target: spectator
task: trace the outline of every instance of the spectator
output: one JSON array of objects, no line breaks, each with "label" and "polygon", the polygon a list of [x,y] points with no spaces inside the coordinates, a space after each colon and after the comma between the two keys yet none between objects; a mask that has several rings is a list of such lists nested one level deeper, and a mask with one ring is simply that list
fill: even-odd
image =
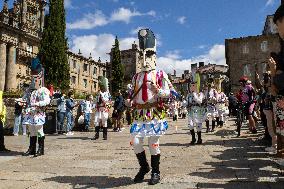
[{"label": "spectator", "polygon": [[19,131],[19,127],[22,126],[23,131],[23,135],[26,135],[26,125],[22,125],[22,113],[24,102],[23,104],[22,99],[16,99],[15,103],[15,107],[14,116],[15,117],[14,122],[14,128],[13,132],[14,136],[18,136]]},{"label": "spectator", "polygon": [[4,141],[4,124],[6,116],[6,106],[4,104],[2,99],[3,91],[0,91],[0,152],[10,152],[8,151],[10,150],[6,149]]},{"label": "spectator", "polygon": [[65,93],[62,93],[60,98],[57,99],[57,120],[58,118],[57,126],[57,130],[58,134],[63,134],[63,128],[64,122],[66,115],[66,104]]},{"label": "spectator", "polygon": [[116,96],[114,104],[114,109],[113,116],[112,116],[114,120],[114,131],[116,131],[120,132],[122,128],[122,123],[121,121],[123,113],[125,108],[124,101],[123,97],[120,91],[119,91]]},{"label": "spectator", "polygon": [[228,109],[229,107],[229,116],[236,115],[235,112],[237,105],[238,99],[232,94],[234,93],[230,93],[229,98],[228,96],[229,105]]},{"label": "spectator", "polygon": [[83,112],[81,112],[84,116],[84,123],[85,127],[84,130],[88,132],[89,130],[90,125],[91,117],[93,106],[93,97],[92,95],[88,95],[87,94],[86,99],[81,105],[81,111]]},{"label": "spectator", "polygon": [[74,107],[78,106],[80,104],[76,103],[75,105],[74,99],[73,101],[74,95],[72,91],[71,90],[68,94],[68,99],[66,101],[66,108],[67,124],[67,131],[66,136],[74,135],[74,133],[72,131],[73,125],[74,127],[74,122],[73,111]]}]

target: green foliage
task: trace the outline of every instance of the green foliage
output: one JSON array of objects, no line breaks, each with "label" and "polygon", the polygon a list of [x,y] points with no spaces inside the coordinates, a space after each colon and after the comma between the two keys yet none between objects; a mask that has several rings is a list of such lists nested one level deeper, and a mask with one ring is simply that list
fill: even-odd
[{"label": "green foliage", "polygon": [[21,91],[6,91],[8,92],[3,92],[3,98],[19,98],[23,96],[23,92]]},{"label": "green foliage", "polygon": [[40,57],[45,69],[45,82],[48,84],[53,84],[54,87],[58,87],[64,90],[69,88],[70,80],[70,76],[68,60],[67,55],[67,40],[65,36],[66,26],[65,13],[64,4],[64,0],[49,0],[49,14],[45,18],[45,25],[41,42],[40,47]]},{"label": "green foliage", "polygon": [[112,53],[113,60],[112,61],[112,79],[111,77],[112,83],[111,81],[112,93],[114,94],[120,90],[124,89],[123,88],[124,74],[124,68],[121,62],[121,54],[119,48],[119,42],[117,38],[116,36],[115,43]]}]

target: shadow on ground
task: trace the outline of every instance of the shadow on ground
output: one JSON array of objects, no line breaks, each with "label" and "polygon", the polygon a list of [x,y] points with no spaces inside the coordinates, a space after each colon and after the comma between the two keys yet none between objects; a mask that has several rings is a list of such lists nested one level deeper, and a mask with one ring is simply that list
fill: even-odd
[{"label": "shadow on ground", "polygon": [[117,187],[126,186],[134,184],[132,178],[128,177],[120,177],[118,178],[106,176],[55,176],[57,177],[53,177],[49,178],[43,180],[46,181],[51,181],[60,183],[64,183],[72,185],[73,188],[76,188],[85,189],[93,187],[100,188],[113,188]]},{"label": "shadow on ground", "polygon": [[[268,189],[272,188],[277,189],[284,189],[284,181],[280,174],[279,166],[276,163],[269,159],[268,154],[264,152],[265,145],[264,145],[262,140],[258,139],[259,135],[252,136],[248,135],[244,138],[230,138],[229,140],[213,141],[206,141],[203,145],[221,145],[229,148],[223,151],[215,151],[219,154],[211,156],[218,161],[216,162],[205,162],[204,165],[210,165],[211,169],[199,169],[195,172],[188,174],[191,176],[197,176],[201,178],[200,180],[207,179],[214,179],[214,182],[208,183],[198,183],[198,188],[205,188],[244,189],[249,189],[253,188],[262,189]],[[224,129],[216,133],[217,136],[232,135],[231,130]],[[260,129],[258,133],[264,133]],[[229,182],[224,183],[224,179]]]}]

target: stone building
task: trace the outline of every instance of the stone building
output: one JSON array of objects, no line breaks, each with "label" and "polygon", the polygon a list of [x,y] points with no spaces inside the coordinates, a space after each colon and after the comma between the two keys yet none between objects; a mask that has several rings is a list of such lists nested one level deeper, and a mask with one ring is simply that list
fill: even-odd
[{"label": "stone building", "polygon": [[257,36],[252,36],[230,39],[225,39],[226,62],[229,67],[229,71],[228,75],[230,79],[230,87],[232,91],[238,90],[240,86],[238,81],[241,76],[247,76],[251,80],[254,85],[255,81],[255,77],[257,72],[262,78],[262,73],[267,70],[267,65],[269,57],[271,52],[280,52],[279,36],[278,38],[276,27],[273,22],[273,16],[269,15],[266,19],[265,25],[262,34]]},{"label": "stone building", "polygon": [[[37,55],[44,25],[44,16],[46,1],[44,0],[18,0],[14,1],[13,8],[9,9],[7,0],[5,0],[2,11],[0,13],[0,90],[11,91],[18,91],[23,83],[29,83],[31,80],[30,71],[29,67],[32,59]],[[81,53],[77,54],[68,51],[68,61],[70,65],[70,88],[80,93],[92,93],[96,92],[98,88],[97,83],[98,75],[110,76],[107,73],[108,63],[103,63],[99,60],[95,62],[90,56],[89,58],[83,57]]]},{"label": "stone building", "polygon": [[[140,72],[141,67],[140,66],[138,63],[139,59],[139,52],[137,44],[134,42],[131,49],[123,50],[121,50],[121,61],[124,67],[125,74],[125,78],[124,78],[127,83],[131,82],[133,76],[138,72]],[[112,63],[113,58],[112,55],[113,48],[110,53],[110,62]]]},{"label": "stone building", "polygon": [[43,29],[44,19],[44,14],[46,2],[43,0],[35,1],[37,0],[18,0],[14,1],[13,8],[9,9],[7,0],[5,0],[2,11],[0,13],[0,90],[13,91],[17,90],[20,86],[21,83],[30,80],[30,71],[27,65],[33,56],[34,57],[38,52],[38,47],[41,37]]},{"label": "stone building", "polygon": [[80,52],[76,54],[72,52],[68,52],[68,58],[70,69],[70,88],[77,92],[84,93],[94,93],[99,90],[98,89],[98,77],[101,76],[109,77],[109,64],[108,62],[104,63],[102,63],[100,59],[96,61],[92,59],[91,54],[89,58],[84,57]]}]

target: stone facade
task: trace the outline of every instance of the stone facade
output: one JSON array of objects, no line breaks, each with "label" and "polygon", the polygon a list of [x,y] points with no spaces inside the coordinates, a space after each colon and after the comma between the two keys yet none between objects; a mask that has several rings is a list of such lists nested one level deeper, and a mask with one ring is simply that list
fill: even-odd
[{"label": "stone facade", "polygon": [[[44,0],[18,0],[13,3],[13,8],[9,10],[7,1],[4,2],[3,8],[0,14],[0,90],[9,91],[16,91],[20,89],[23,83],[29,83],[31,80],[30,69],[29,67],[32,59],[37,55],[41,38],[44,25],[44,14],[46,3]],[[97,81],[99,75],[110,76],[107,72],[108,63],[103,63],[99,60],[95,62],[91,57],[87,58],[82,56],[81,53],[77,54],[71,52],[67,52],[68,56],[68,61],[70,65],[70,88],[75,90],[76,92],[85,93],[93,93],[98,90]]]},{"label": "stone facade", "polygon": [[5,0],[2,11],[0,13],[0,90],[10,91],[14,91],[18,89],[22,83],[30,80],[29,71],[27,64],[38,52],[38,47],[43,28],[44,18],[44,14],[46,2],[42,0],[41,1],[31,0],[20,0],[14,1],[13,8],[8,10],[8,4],[6,0]]},{"label": "stone facade", "polygon": [[275,26],[271,20],[274,16],[268,16],[264,27],[262,35],[245,37],[230,39],[225,39],[226,62],[229,67],[229,71],[228,75],[230,79],[230,85],[231,91],[235,92],[240,86],[238,81],[240,77],[245,76],[249,77],[253,84],[255,83],[255,76],[257,72],[262,78],[262,73],[267,70],[267,65],[269,57],[271,52],[279,52],[280,50],[279,37],[276,33]]},{"label": "stone facade", "polygon": [[81,55],[81,53],[77,54],[70,52],[68,52],[68,58],[70,69],[70,88],[77,92],[88,94],[94,93],[98,91],[98,77],[101,76],[109,77],[110,73],[109,72],[109,64],[108,62],[104,63],[102,63],[100,59],[97,61],[93,60],[91,56],[87,58]]},{"label": "stone facade", "polygon": [[[127,83],[131,82],[132,78],[136,73],[140,72],[140,68],[141,69],[138,63],[139,61],[139,52],[137,44],[133,43],[132,46],[132,48],[127,50],[122,50],[121,53],[121,61],[124,67],[125,74],[125,78],[124,78]],[[112,55],[113,48],[110,53],[110,62],[112,63],[113,58]]]}]

